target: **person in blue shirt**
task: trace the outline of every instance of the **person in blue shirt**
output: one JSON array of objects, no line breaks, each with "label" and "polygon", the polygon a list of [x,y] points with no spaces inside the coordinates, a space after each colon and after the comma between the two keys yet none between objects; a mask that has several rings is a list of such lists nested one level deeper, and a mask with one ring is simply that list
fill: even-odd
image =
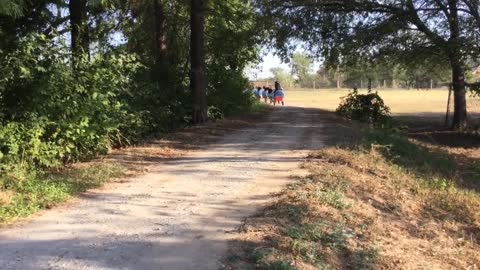
[{"label": "person in blue shirt", "polygon": [[269,88],[268,87],[267,95],[270,104],[273,104],[274,98],[274,93],[273,89]]},{"label": "person in blue shirt", "polygon": [[260,101],[261,97],[262,97],[262,93],[263,91],[261,87],[257,87],[257,90],[255,92],[255,96],[258,101]]},{"label": "person in blue shirt", "polygon": [[263,88],[262,97],[263,98],[265,103],[267,102],[268,89],[269,88],[264,86]]}]

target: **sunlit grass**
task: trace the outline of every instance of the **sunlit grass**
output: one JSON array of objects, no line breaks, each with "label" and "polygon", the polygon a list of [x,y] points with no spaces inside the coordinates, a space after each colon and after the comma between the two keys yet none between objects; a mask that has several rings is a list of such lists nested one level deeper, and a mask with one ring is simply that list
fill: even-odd
[{"label": "sunlit grass", "polygon": [[[372,91],[377,91],[385,101],[386,105],[390,107],[392,114],[397,116],[404,115],[423,115],[425,116],[444,117],[446,112],[448,97],[448,89],[421,90],[413,89],[409,90],[399,89],[375,89]],[[338,107],[341,97],[346,96],[350,90],[346,89],[291,89],[290,91],[286,90],[286,101],[290,104],[296,104],[333,111]],[[474,111],[480,112],[480,106],[476,106],[472,103],[470,108]],[[360,90],[360,92],[366,92],[366,90]],[[470,101],[474,99],[469,97]]]},{"label": "sunlit grass", "polygon": [[59,172],[49,172],[37,170],[25,170],[19,169],[0,176],[0,224],[9,222],[22,217],[26,217],[42,209],[49,208],[65,201],[76,194],[100,186],[112,178],[120,176],[123,170],[119,165],[108,163],[96,163],[92,164],[86,164],[80,167],[65,169]]}]

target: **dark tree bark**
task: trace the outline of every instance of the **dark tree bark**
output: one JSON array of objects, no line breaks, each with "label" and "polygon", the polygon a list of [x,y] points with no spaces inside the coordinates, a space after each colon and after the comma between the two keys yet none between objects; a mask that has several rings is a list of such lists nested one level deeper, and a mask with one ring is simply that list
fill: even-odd
[{"label": "dark tree bark", "polygon": [[168,49],[167,42],[165,25],[166,21],[164,8],[162,0],[153,0],[154,4],[155,28],[155,44],[156,62],[164,62],[166,58]]},{"label": "dark tree bark", "polygon": [[206,0],[191,0],[191,20],[190,24],[191,30],[191,41],[190,48],[191,66],[190,85],[193,101],[193,111],[192,120],[195,124],[207,122],[207,98],[206,93],[207,83],[206,72],[204,34],[205,24],[205,18]]},{"label": "dark tree bark", "polygon": [[458,12],[457,6],[459,1],[455,0],[448,0],[450,14],[449,23],[451,34],[448,43],[447,51],[452,69],[452,80],[454,95],[454,106],[453,129],[462,130],[467,128],[467,114],[465,73],[463,65],[461,49],[462,47],[460,36],[460,30]]},{"label": "dark tree bark", "polygon": [[80,56],[85,55],[89,55],[89,32],[87,18],[87,0],[70,0],[69,3],[70,20],[71,30],[71,46],[74,59]]},{"label": "dark tree bark", "polygon": [[454,109],[453,124],[452,128],[458,130],[462,130],[467,128],[467,115],[465,78],[465,74],[461,63],[456,57],[450,60],[452,68],[452,80],[454,96]]},{"label": "dark tree bark", "polygon": [[159,83],[161,89],[169,89],[169,83],[170,77],[169,73],[168,50],[167,40],[166,25],[166,19],[163,0],[153,0],[153,16],[155,36],[154,45],[154,67],[152,70],[152,75],[153,79]]}]

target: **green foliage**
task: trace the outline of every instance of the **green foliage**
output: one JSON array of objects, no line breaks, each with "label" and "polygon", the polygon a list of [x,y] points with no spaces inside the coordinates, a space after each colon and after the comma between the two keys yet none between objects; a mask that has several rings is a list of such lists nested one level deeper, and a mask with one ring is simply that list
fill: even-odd
[{"label": "green foliage", "polygon": [[350,207],[350,205],[345,199],[345,197],[343,193],[339,191],[331,189],[329,189],[325,190],[319,191],[317,195],[320,200],[324,203],[337,209],[345,209],[349,207]]},{"label": "green foliage", "polygon": [[207,91],[208,102],[209,106],[213,106],[217,112],[212,116],[227,116],[236,113],[249,111],[254,106],[255,102],[254,97],[250,94],[243,91],[250,88],[248,79],[244,76],[243,71],[249,64],[258,60],[258,33],[256,27],[255,13],[248,1],[233,0],[233,1],[214,0],[210,2],[213,14],[207,18],[207,57],[207,73],[209,85]]},{"label": "green foliage", "polygon": [[343,98],[341,103],[337,109],[336,113],[346,118],[356,120],[373,124],[385,124],[389,119],[389,113],[390,109],[384,103],[383,99],[377,93],[373,93],[369,91],[367,94],[359,94],[357,90],[352,90],[347,96]]},{"label": "green foliage", "polygon": [[480,96],[480,82],[475,82],[477,83],[472,83],[467,85],[467,87],[473,97],[477,97]]},{"label": "green foliage", "polygon": [[296,270],[298,269],[289,262],[281,260],[273,262],[266,267],[267,270]]},{"label": "green foliage", "polygon": [[264,259],[272,254],[272,250],[271,249],[259,248],[255,248],[250,255],[251,258],[254,262],[258,264],[262,263]]},{"label": "green foliage", "polygon": [[[265,22],[271,30],[265,33],[269,35],[269,43],[272,39],[284,55],[295,49],[291,41],[302,41],[306,46],[322,55],[328,64],[342,64],[348,58],[370,58],[374,56],[384,56],[388,55],[415,61],[422,61],[426,59],[433,59],[437,63],[443,63],[448,61],[448,53],[452,53],[453,48],[461,50],[458,60],[477,59],[480,52],[476,49],[480,36],[478,28],[479,14],[475,3],[466,4],[462,1],[451,2],[451,9],[464,8],[466,12],[458,13],[437,12],[445,7],[441,1],[413,0],[407,3],[400,1],[340,1],[333,4],[328,1],[287,0],[283,1],[256,0],[257,7]],[[462,44],[456,44],[460,39]],[[437,22],[431,25],[432,20]],[[458,33],[454,35],[457,27]]]},{"label": "green foliage", "polygon": [[60,158],[64,151],[61,146],[44,140],[44,137],[50,122],[44,118],[38,118],[35,120],[30,119],[22,123],[14,122],[8,122],[0,127],[0,171],[8,171],[17,166],[22,167],[28,167],[29,165],[36,164],[48,167],[52,167],[60,165]]},{"label": "green foliage", "polygon": [[426,187],[433,189],[440,190],[447,190],[453,187],[454,187],[454,182],[448,179],[442,178],[434,178],[424,183]]},{"label": "green foliage", "polygon": [[311,58],[304,54],[298,53],[294,53],[291,59],[291,61],[290,65],[292,70],[292,74],[296,75],[298,79],[298,82],[301,87],[310,87],[312,86],[311,81],[312,81],[310,73],[311,65],[312,67],[313,62]]},{"label": "green foliage", "polygon": [[361,250],[357,251],[353,253],[352,258],[352,263],[354,267],[354,269],[362,270],[375,269],[375,264],[379,256],[379,253],[378,249],[374,248],[367,248],[369,249]]},{"label": "green foliage", "polygon": [[15,17],[22,15],[24,6],[24,1],[22,0],[0,0],[0,15],[3,15]]},{"label": "green foliage", "polygon": [[72,161],[85,159],[107,151],[113,145],[121,142],[120,129],[132,126],[135,121],[135,116],[128,112],[121,102],[121,97],[130,94],[134,87],[132,80],[134,73],[141,67],[131,55],[113,55],[106,57],[95,57],[91,59],[78,59],[73,67],[70,62],[67,48],[63,46],[51,46],[46,38],[40,35],[33,35],[22,40],[18,49],[4,57],[0,70],[4,75],[0,80],[0,120],[2,124],[0,131],[0,158],[3,170],[11,164],[23,163],[48,167],[58,166],[63,161]]},{"label": "green foliage", "polygon": [[48,173],[35,170],[26,171],[22,169],[17,169],[5,175],[0,176],[0,196],[2,192],[12,195],[5,201],[0,200],[0,224],[19,217],[24,217],[44,208],[49,208],[56,204],[64,201],[76,193],[85,191],[91,188],[97,187],[111,178],[121,175],[122,169],[118,166],[106,163],[102,163],[81,168],[71,169],[58,173]]},{"label": "green foliage", "polygon": [[282,68],[278,67],[275,67],[270,70],[273,75],[275,80],[279,81],[283,86],[290,87],[293,85],[294,81],[294,80],[291,74],[290,74]]},{"label": "green foliage", "polygon": [[404,136],[388,130],[384,130],[380,131],[371,131],[365,135],[364,147],[369,150],[376,147],[378,151],[394,163],[402,167],[407,168],[421,177],[430,176],[428,177],[434,176],[439,179],[452,177],[458,169],[457,165],[452,157],[443,152],[433,152],[410,141]]},{"label": "green foliage", "polygon": [[247,79],[243,77],[242,73],[238,71],[228,70],[227,70],[217,66],[209,68],[209,81],[210,83],[208,91],[208,102],[210,105],[209,113],[215,118],[221,118],[236,113],[249,111],[255,105],[255,99],[251,93],[252,92],[244,92],[245,89],[249,89],[249,83]]}]

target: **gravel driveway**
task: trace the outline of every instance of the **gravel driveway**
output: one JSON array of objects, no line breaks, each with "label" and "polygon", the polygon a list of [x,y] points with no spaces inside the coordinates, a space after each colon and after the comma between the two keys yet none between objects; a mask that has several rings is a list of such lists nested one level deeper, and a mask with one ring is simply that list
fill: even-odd
[{"label": "gravel driveway", "polygon": [[295,172],[309,150],[322,147],[321,124],[318,120],[318,111],[297,107],[276,107],[266,119],[250,127],[233,132],[206,150],[200,150],[178,159],[159,163],[150,169],[149,173],[124,182],[110,185],[107,189],[86,193],[67,207],[62,207],[47,211],[23,224],[0,230],[0,269],[126,269],[159,270],[218,269],[222,267],[221,261],[226,251],[228,240],[246,216],[251,215],[271,197],[271,193],[278,191],[289,181],[289,176]]}]

